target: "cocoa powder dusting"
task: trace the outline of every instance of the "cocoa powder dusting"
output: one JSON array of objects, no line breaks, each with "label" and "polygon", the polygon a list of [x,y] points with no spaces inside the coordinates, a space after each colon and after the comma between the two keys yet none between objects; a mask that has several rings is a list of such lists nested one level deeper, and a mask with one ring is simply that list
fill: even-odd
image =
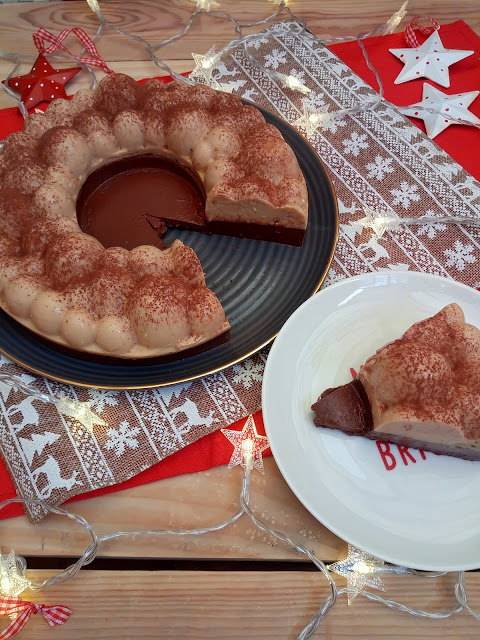
[{"label": "cocoa powder dusting", "polygon": [[77,115],[74,118],[72,122],[72,126],[83,135],[87,137],[89,133],[96,131],[111,132],[111,125],[107,117],[99,111],[95,109],[88,109],[82,111]]},{"label": "cocoa powder dusting", "polygon": [[40,139],[38,148],[40,157],[44,162],[48,164],[50,160],[51,150],[52,147],[60,146],[67,141],[72,139],[72,136],[80,137],[80,133],[68,126],[56,126],[46,131]]},{"label": "cocoa powder dusting", "polygon": [[87,275],[95,272],[98,261],[101,255],[101,250],[94,248],[94,244],[84,239],[89,237],[81,234],[65,234],[56,238],[47,246],[44,258],[45,272],[52,282],[55,289],[61,290],[68,284],[70,284]]},{"label": "cocoa powder dusting", "polygon": [[238,195],[243,198],[256,199],[261,199],[270,201],[274,206],[278,206],[278,195],[274,185],[268,180],[252,173],[250,173],[239,179],[231,182],[231,186],[238,189]]},{"label": "cocoa powder dusting", "polygon": [[480,394],[478,388],[478,378],[480,374],[480,331],[466,324],[458,315],[449,313],[458,305],[449,305],[437,314],[414,325],[399,339],[385,346],[367,361],[357,376],[368,388],[372,388],[377,406],[382,413],[393,410],[400,415],[412,416],[421,421],[444,422],[462,428],[467,438],[480,439]]},{"label": "cocoa powder dusting", "polygon": [[164,321],[164,317],[186,309],[188,299],[190,290],[182,279],[175,277],[163,277],[145,276],[136,286],[130,295],[126,307],[127,314],[134,317],[141,310],[142,315],[149,324],[158,324]]},{"label": "cocoa powder dusting", "polygon": [[122,111],[136,108],[141,92],[140,87],[136,81],[129,76],[119,73],[104,76],[100,82],[95,93],[94,104],[95,108],[105,113],[108,118],[113,120],[116,115]]},{"label": "cocoa powder dusting", "polygon": [[5,188],[0,191],[0,217],[2,228],[2,233],[12,240],[19,240],[26,225],[32,220],[31,206],[31,196],[25,194],[17,189],[9,188]]},{"label": "cocoa powder dusting", "polygon": [[190,292],[188,299],[188,308],[189,312],[202,317],[203,320],[208,322],[213,320],[217,316],[220,306],[218,300],[212,291],[205,287],[198,287],[198,288]]},{"label": "cocoa powder dusting", "polygon": [[25,133],[20,131],[11,133],[5,140],[2,152],[2,162],[4,167],[4,171],[12,169],[20,163],[26,160],[32,160],[37,154],[37,142]]},{"label": "cocoa powder dusting", "polygon": [[96,318],[101,318],[107,315],[124,315],[126,311],[127,301],[135,286],[135,281],[126,270],[118,267],[103,267],[74,279],[67,285],[64,291],[68,298],[74,292],[78,295],[79,291],[84,291],[84,298],[88,302],[86,306]]},{"label": "cocoa powder dusting", "polygon": [[181,250],[177,250],[174,254],[174,260],[176,275],[182,278],[190,285],[195,284],[200,280],[203,280],[203,271],[199,259],[194,251],[191,247],[183,246],[182,245]]}]

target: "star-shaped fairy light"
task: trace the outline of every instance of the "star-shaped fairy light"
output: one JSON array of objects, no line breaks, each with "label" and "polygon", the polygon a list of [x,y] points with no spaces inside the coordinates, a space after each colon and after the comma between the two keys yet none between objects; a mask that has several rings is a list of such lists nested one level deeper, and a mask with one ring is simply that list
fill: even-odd
[{"label": "star-shaped fairy light", "polygon": [[99,5],[98,0],[86,0],[88,5],[90,9],[94,12],[100,17],[101,15],[100,9]]},{"label": "star-shaped fairy light", "polygon": [[299,91],[304,94],[310,93],[311,89],[301,82],[297,77],[293,75],[289,75],[278,72],[275,74],[285,87],[295,90]]},{"label": "star-shaped fairy light", "polygon": [[[384,561],[361,550],[349,544],[348,545],[348,554],[346,559],[339,561],[327,566],[329,570],[347,579],[347,589],[361,590],[366,586],[384,591],[385,587],[380,577],[374,574],[384,565]],[[348,604],[352,603],[358,593],[354,591],[348,591]]]},{"label": "star-shaped fairy light", "polygon": [[24,575],[24,571],[25,567],[21,564],[22,559],[18,558],[12,550],[7,556],[0,553],[0,594],[3,596],[17,597],[30,586],[30,582]]},{"label": "star-shaped fairy light", "polygon": [[405,66],[395,80],[395,85],[423,77],[431,80],[444,87],[449,87],[450,83],[448,67],[474,53],[474,51],[468,50],[454,50],[444,48],[438,32],[434,31],[424,43],[418,47],[397,49],[389,49],[389,51],[403,62]]},{"label": "star-shaped fairy light", "polygon": [[191,54],[195,62],[195,67],[190,75],[190,79],[200,80],[204,80],[206,84],[210,84],[212,77],[212,73],[218,59],[218,55],[215,51],[215,45],[213,45],[205,55],[193,53]]},{"label": "star-shaped fairy light", "polygon": [[218,6],[218,2],[215,1],[217,0],[190,0],[195,3],[196,3],[197,7],[197,9],[202,9],[208,12],[209,12],[211,8]]},{"label": "star-shaped fairy light", "polygon": [[[446,94],[429,84],[424,83],[423,88],[422,101],[409,106],[400,108],[402,113],[409,116],[421,119],[424,121],[427,134],[432,139],[452,124],[480,124],[480,119],[467,109],[480,93],[480,91],[472,91],[450,95]],[[425,110],[429,109],[436,112],[436,113]]]},{"label": "star-shaped fairy light", "polygon": [[365,217],[355,221],[358,224],[367,229],[371,228],[379,239],[382,237],[387,229],[393,229],[398,227],[402,223],[401,218],[392,211],[386,211],[378,212],[369,207],[365,206],[364,211],[366,215]]},{"label": "star-shaped fairy light", "polygon": [[58,398],[58,400],[55,405],[61,414],[76,419],[85,427],[92,432],[95,425],[105,426],[106,422],[91,410],[89,403],[87,402],[76,401],[66,397]]},{"label": "star-shaped fairy light", "polygon": [[[302,116],[293,122],[293,125],[304,130],[305,130],[307,138],[310,138],[319,127],[330,119],[330,116],[327,111],[321,111],[321,108],[309,99],[302,99]],[[323,108],[328,108],[324,106]]]},{"label": "star-shaped fairy light", "polygon": [[31,109],[39,103],[43,101],[50,102],[54,99],[59,98],[66,98],[66,94],[64,85],[72,79],[81,69],[80,67],[56,70],[51,66],[41,53],[36,60],[31,70],[28,74],[8,79],[8,86],[14,90],[21,93],[21,100],[27,109]]},{"label": "star-shaped fairy light", "polygon": [[242,431],[224,429],[220,430],[235,447],[228,465],[229,469],[239,464],[245,467],[245,452],[247,451],[252,454],[253,462],[254,467],[263,474],[264,473],[262,452],[269,447],[268,439],[264,436],[258,435],[253,417],[251,414],[245,423]]}]

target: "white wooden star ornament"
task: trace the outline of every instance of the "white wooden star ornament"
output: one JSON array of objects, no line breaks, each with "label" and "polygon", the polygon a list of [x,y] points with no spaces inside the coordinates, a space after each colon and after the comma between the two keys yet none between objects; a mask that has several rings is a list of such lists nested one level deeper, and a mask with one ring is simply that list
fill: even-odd
[{"label": "white wooden star ornament", "polygon": [[418,47],[397,49],[389,49],[389,51],[399,59],[405,65],[400,73],[395,80],[395,84],[399,84],[412,80],[420,78],[427,78],[444,87],[449,87],[450,83],[449,72],[448,68],[455,63],[473,54],[475,51],[467,50],[461,50],[445,49],[437,31],[434,31],[424,43]]},{"label": "white wooden star ornament", "polygon": [[424,121],[427,134],[432,139],[452,124],[476,125],[480,125],[480,118],[467,109],[480,93],[480,91],[471,91],[463,93],[449,95],[424,82],[423,86],[422,101],[415,104],[400,108],[401,112],[406,115],[420,119]]},{"label": "white wooden star ornament", "polygon": [[252,415],[250,415],[245,423],[242,431],[223,429],[221,431],[225,436],[235,447],[227,468],[232,468],[237,465],[245,466],[245,452],[248,451],[252,456],[253,467],[254,467],[263,474],[264,473],[262,452],[269,447],[268,439],[264,436],[258,435],[255,423]]}]

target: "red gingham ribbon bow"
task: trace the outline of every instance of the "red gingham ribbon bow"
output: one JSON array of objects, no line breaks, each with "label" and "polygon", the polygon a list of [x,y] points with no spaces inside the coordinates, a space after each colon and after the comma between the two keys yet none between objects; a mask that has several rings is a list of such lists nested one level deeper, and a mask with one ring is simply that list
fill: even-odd
[{"label": "red gingham ribbon bow", "polygon": [[[77,27],[65,29],[57,36],[55,36],[43,28],[38,29],[33,35],[33,39],[36,46],[40,53],[52,54],[57,48],[64,51],[75,59],[88,65],[99,67],[103,69],[106,73],[113,73],[99,54],[92,40],[84,30]],[[83,57],[72,54],[62,43],[72,31],[77,36],[92,57]],[[51,46],[45,47],[44,41],[50,42]]]},{"label": "red gingham ribbon bow", "polygon": [[423,35],[429,35],[435,30],[439,30],[440,26],[435,19],[429,16],[423,16],[423,18],[427,19],[432,23],[432,27],[425,27],[418,23],[418,20],[422,19],[422,16],[416,16],[410,22],[407,26],[405,30],[404,36],[406,41],[409,46],[414,48],[419,46],[419,42],[415,30],[416,26]]},{"label": "red gingham ribbon bow", "polygon": [[60,605],[47,606],[26,601],[19,598],[5,596],[0,599],[0,615],[20,614],[0,634],[0,640],[7,640],[15,636],[21,631],[28,621],[31,615],[41,612],[47,622],[51,627],[63,624],[67,621],[73,611],[70,608]]}]

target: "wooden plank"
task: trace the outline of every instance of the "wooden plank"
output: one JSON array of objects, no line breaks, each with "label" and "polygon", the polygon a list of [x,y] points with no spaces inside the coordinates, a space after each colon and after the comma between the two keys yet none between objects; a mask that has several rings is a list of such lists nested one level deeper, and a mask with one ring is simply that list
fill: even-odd
[{"label": "wooden plank", "polygon": [[[66,624],[52,631],[39,614],[31,618],[21,638],[40,640],[55,639],[82,640],[93,637],[103,640],[142,638],[199,640],[259,638],[277,640],[293,640],[316,611],[329,591],[325,578],[318,573],[298,572],[212,572],[195,571],[153,572],[83,571],[75,579],[54,586],[42,592],[25,592],[22,597],[37,602],[68,605],[74,612]],[[371,602],[359,596],[351,606],[347,606],[345,596],[340,596],[337,603],[324,619],[314,637],[319,639],[342,638],[403,640],[407,639],[438,640],[472,640],[479,635],[479,622],[464,611],[445,620],[427,620],[392,610],[378,603]],[[409,605],[435,611],[447,609],[456,603],[453,594],[454,576],[450,574],[436,580],[407,576],[385,576],[386,597]],[[480,608],[480,573],[467,574],[467,590],[470,606]],[[37,580],[52,575],[51,571],[29,571],[29,578]],[[338,586],[344,586],[344,581],[339,577]]]},{"label": "wooden plank", "polygon": [[[31,35],[41,26],[54,33],[71,26],[80,26],[93,36],[98,28],[98,20],[85,1],[74,0],[69,2],[32,2],[11,3],[0,6],[0,41],[4,51],[36,57],[37,53]],[[291,0],[289,6],[296,15],[305,20],[310,30],[319,37],[324,39],[358,34],[386,21],[400,6],[399,0],[387,0],[360,6],[356,0],[323,1],[319,7],[318,0]],[[134,4],[127,0],[102,0],[100,4],[107,19],[117,27],[145,39],[154,44],[179,33],[188,22],[195,5],[187,0],[137,0]],[[189,71],[193,66],[191,52],[205,53],[214,43],[218,50],[236,37],[231,21],[202,14],[186,36],[166,46],[161,54],[167,64],[177,72]],[[165,75],[149,60],[144,45],[106,29],[97,43],[100,53],[113,70],[128,73],[136,78]],[[452,6],[450,0],[436,0],[432,3],[420,1],[410,5],[410,15],[434,15],[442,24],[462,18],[480,34],[480,14],[477,0],[465,0]],[[230,13],[243,24],[264,19],[275,9],[268,0],[251,0],[247,3],[234,0],[221,0],[219,9]],[[89,85],[90,80],[86,73],[80,73],[68,84],[67,90],[70,95]],[[0,59],[0,77],[5,78],[14,66],[8,59]],[[0,92],[0,109],[16,105],[6,93]],[[73,52],[80,52],[80,45],[72,35],[66,42]],[[18,68],[18,74],[27,73],[32,65],[27,61]],[[57,69],[73,64],[52,60]],[[104,74],[98,70],[98,78]]]},{"label": "wooden plank", "polygon": [[[0,40],[4,51],[20,51],[26,54],[35,54],[35,49],[31,36],[37,28],[42,27],[57,33],[63,28],[79,26],[94,36],[98,25],[98,19],[84,1],[66,2],[7,3],[1,7]],[[385,22],[401,5],[400,0],[385,0],[373,3],[360,3],[354,0],[291,0],[289,7],[300,18],[304,19],[311,31],[321,38],[343,37],[370,30],[374,27]],[[128,0],[101,0],[100,5],[105,18],[118,28],[144,38],[152,43],[157,43],[180,32],[188,22],[195,5],[187,0],[137,0],[133,3]],[[171,43],[165,50],[165,57],[174,60],[186,60],[191,51],[203,53],[215,42],[219,49],[236,37],[233,26],[229,20],[217,16],[205,14],[200,16],[186,38]],[[475,31],[480,32],[480,19],[477,0],[466,0],[452,4],[450,0],[420,0],[410,5],[409,16],[431,14],[441,23],[459,19],[466,20]],[[145,50],[141,44],[126,39],[109,30],[103,35],[99,44],[100,53],[107,61],[148,59]],[[247,23],[266,18],[276,7],[267,0],[250,0],[246,3],[235,0],[221,0],[218,9],[230,13],[241,23]]]},{"label": "wooden plank", "polygon": [[[229,470],[224,466],[204,472],[185,475],[95,498],[66,505],[68,509],[85,517],[100,535],[125,529],[198,528],[220,522],[234,514],[238,507],[243,470],[239,467]],[[247,517],[243,516],[241,520],[219,532],[200,536],[178,537],[159,537],[123,538],[100,546],[100,556],[133,557],[225,558],[299,560],[302,556],[255,528]],[[272,458],[264,459],[266,476],[253,472],[251,488],[251,505],[257,515],[273,527],[292,537],[298,542],[305,545],[324,560],[332,561],[346,556],[346,545],[308,513],[289,489]],[[51,515],[33,527],[24,516],[0,521],[1,544],[7,549],[14,547],[19,555],[80,556],[91,540],[83,527],[63,517]]]},{"label": "wooden plank", "polygon": [[[201,474],[183,476],[70,506],[72,510],[86,516],[101,534],[126,528],[195,527],[219,521],[233,512],[238,504],[241,470],[220,468]],[[111,556],[297,559],[297,555],[258,531],[245,518],[220,534],[190,539],[142,539],[136,545],[124,540],[110,543],[101,549],[101,555]],[[253,474],[252,502],[258,514],[269,523],[313,549],[321,557],[330,561],[343,556],[345,545],[307,513],[290,492],[272,460],[268,460],[266,478]],[[82,26],[93,34],[97,19],[84,2],[15,3],[0,6],[0,37],[3,49],[35,55],[31,35],[40,25],[56,33],[62,28],[73,25]],[[342,36],[366,30],[388,18],[400,5],[399,0],[387,0],[360,6],[356,0],[325,1],[319,4],[317,0],[293,0],[290,5],[293,11],[305,18],[310,29],[320,37]],[[2,542],[8,547],[15,546],[17,552],[27,555],[80,555],[89,541],[82,528],[64,519],[49,517],[34,528],[22,517],[0,523]],[[188,0],[138,0],[134,2],[101,0],[102,11],[118,26],[150,39],[153,33],[157,40],[174,34],[185,24],[193,6]],[[164,50],[169,60],[179,72],[191,68],[190,51],[204,52],[215,42],[221,46],[232,39],[233,34],[230,23],[203,15],[201,20],[188,36]],[[100,51],[116,70],[132,74],[137,78],[160,74],[152,64],[143,60],[135,61],[136,57],[145,57],[118,35],[106,34],[100,41]],[[410,4],[411,15],[433,14],[441,23],[462,18],[480,33],[480,17],[477,0],[458,2],[453,6],[449,0],[431,2],[418,1]],[[273,8],[267,0],[221,0],[221,9],[233,12],[242,22],[264,18]],[[67,86],[72,93],[89,81],[85,73]],[[0,64],[0,76],[5,77],[11,68],[10,62],[3,60]],[[2,93],[0,107],[13,106],[14,102]],[[30,65],[25,65],[19,72],[27,71]]]},{"label": "wooden plank", "polygon": [[[41,26],[55,34],[67,27],[80,26],[93,36],[98,28],[98,20],[85,1],[74,0],[69,2],[22,2],[0,5],[0,41],[4,51],[35,57],[38,53],[33,43],[32,34]],[[289,7],[300,18],[304,19],[309,29],[320,38],[344,37],[366,31],[386,21],[400,6],[400,0],[385,0],[360,6],[356,0],[325,0],[319,5],[318,0],[290,0]],[[195,5],[187,0],[137,0],[133,3],[127,0],[101,0],[102,11],[112,24],[134,35],[140,36],[154,44],[179,33],[188,22]],[[231,21],[203,14],[186,36],[166,46],[161,54],[165,62],[178,73],[191,70],[193,65],[191,52],[205,53],[214,43],[218,50],[236,37]],[[107,29],[97,43],[99,51],[113,70],[128,73],[137,79],[165,74],[149,60],[144,46]],[[477,33],[480,33],[480,14],[477,0],[466,0],[456,3],[454,8],[449,0],[437,0],[430,2],[425,1],[411,2],[409,15],[434,15],[442,24],[463,18]],[[242,23],[265,19],[276,7],[267,0],[250,0],[246,3],[235,0],[221,0],[219,9],[230,13]],[[67,85],[67,92],[71,94],[89,85],[90,80],[86,73],[80,73]],[[5,78],[14,66],[10,60],[0,58],[0,77]],[[16,103],[6,94],[0,91],[0,108],[13,107]],[[80,45],[72,35],[66,42],[73,52],[80,52]],[[18,70],[19,75],[30,71],[31,65],[27,60]],[[65,63],[51,59],[56,68],[72,66],[72,62]],[[102,77],[103,72],[97,71],[98,78]]]}]

